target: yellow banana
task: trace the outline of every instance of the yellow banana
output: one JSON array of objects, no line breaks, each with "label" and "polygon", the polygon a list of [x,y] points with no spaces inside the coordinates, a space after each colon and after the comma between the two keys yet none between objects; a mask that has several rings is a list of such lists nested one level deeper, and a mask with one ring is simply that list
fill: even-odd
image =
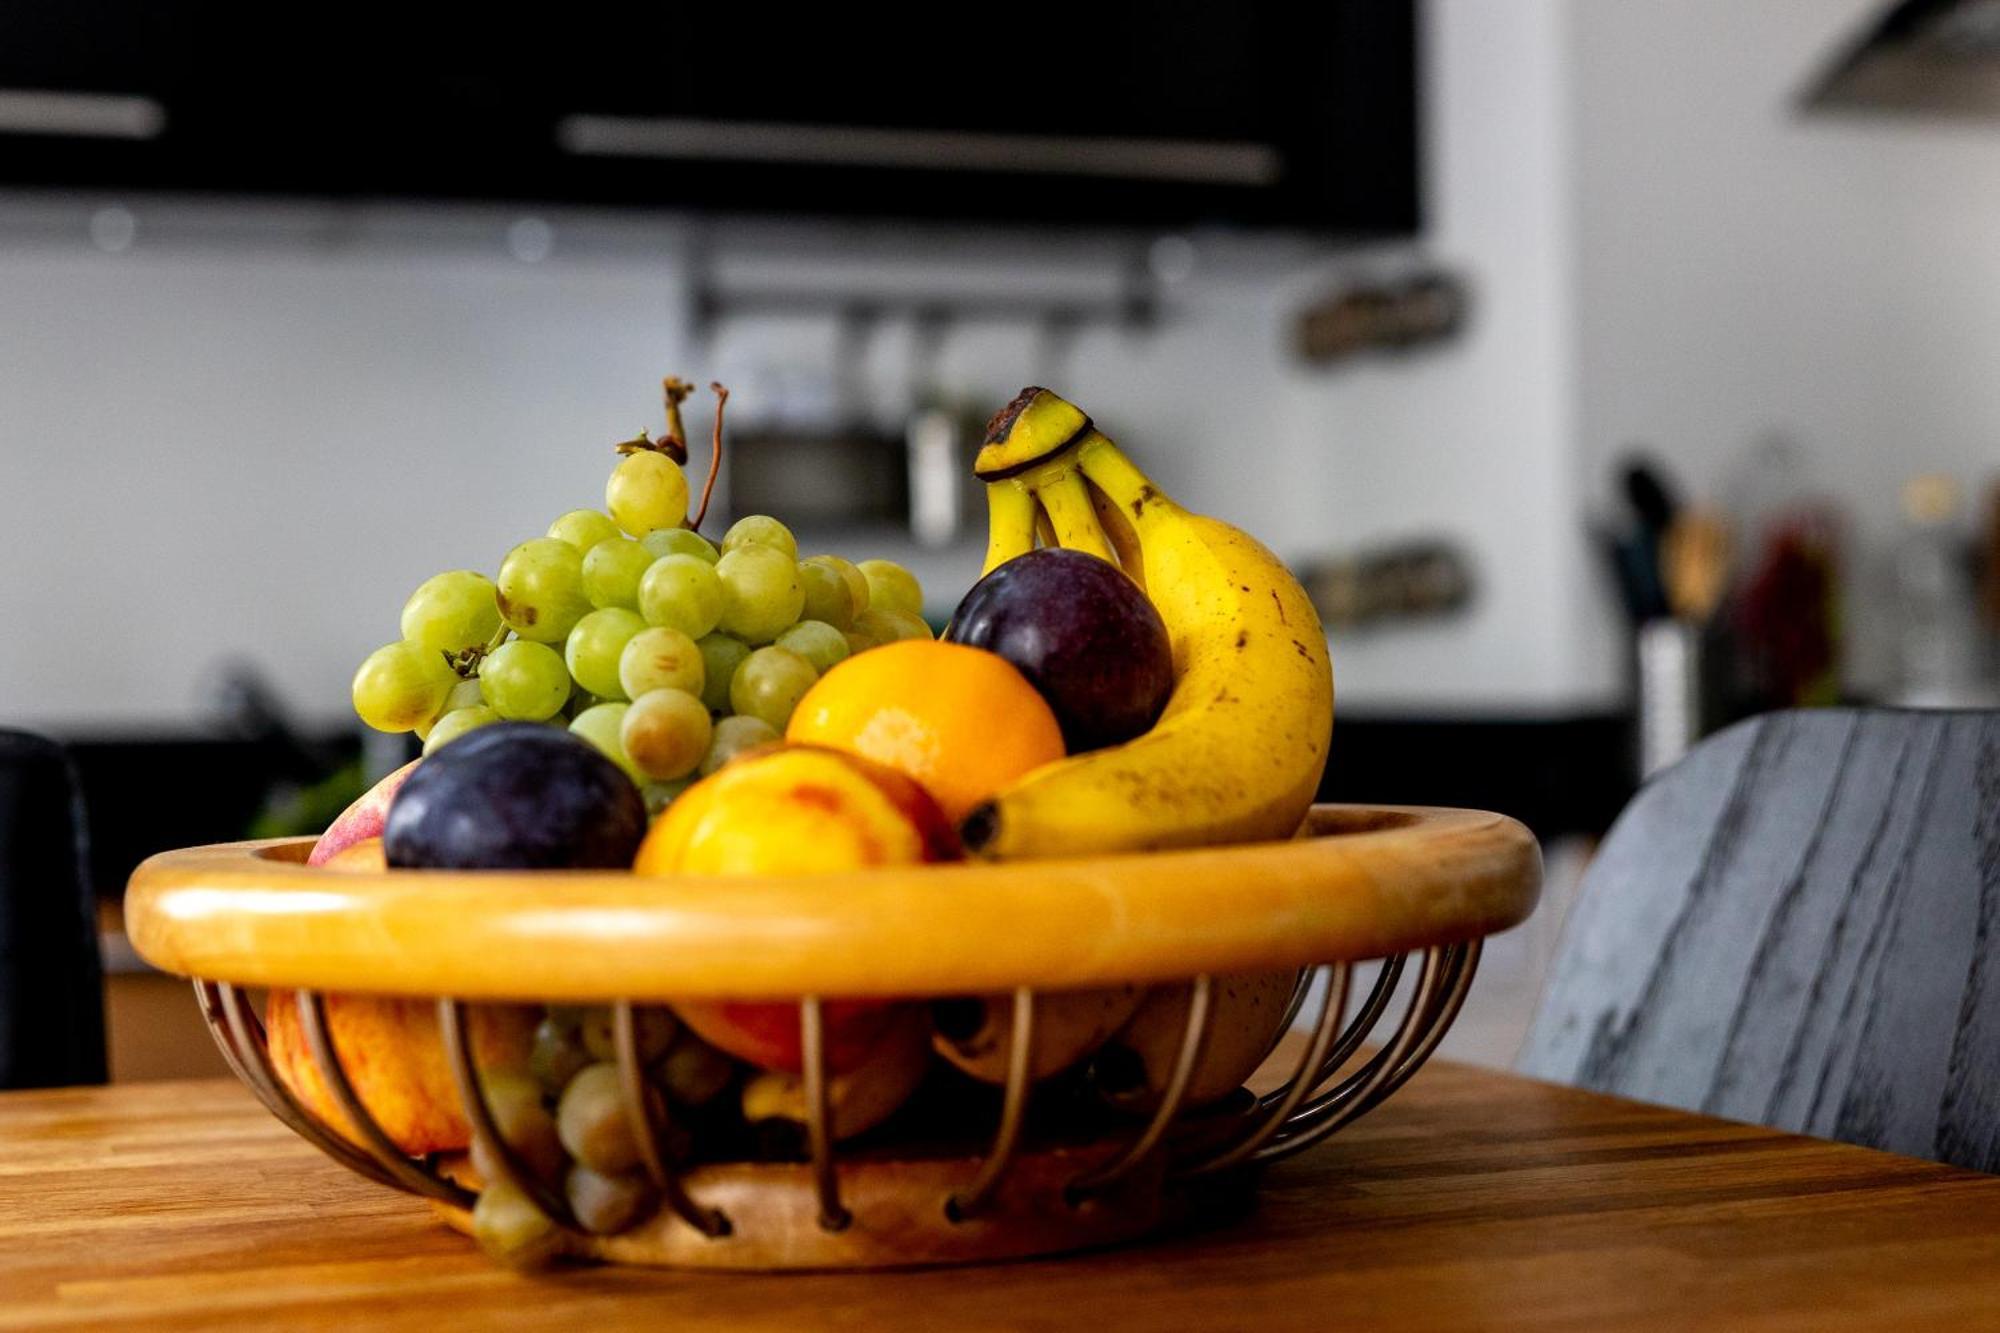
[{"label": "yellow banana", "polygon": [[[1115,560],[1114,543],[1099,522],[1091,488],[1129,518],[1141,562],[1142,584],[1160,612],[1172,644],[1177,684],[1162,716],[1148,733],[1121,745],[1059,760],[1028,774],[968,816],[963,832],[968,849],[995,858],[1046,857],[1283,838],[1294,832],[1310,806],[1325,764],[1333,713],[1333,682],[1324,634],[1307,596],[1281,562],[1255,539],[1219,520],[1188,512],[1160,491],[1074,406],[1044,389],[1029,388],[995,419],[975,466],[1009,520],[1005,550],[1024,549],[1022,515],[1038,500],[1059,541]],[[989,561],[1003,549],[997,530]]]},{"label": "yellow banana", "polygon": [[[1298,974],[1294,969],[1214,978],[1209,1031],[1186,1093],[1186,1106],[1199,1107],[1221,1100],[1240,1087],[1267,1057],[1282,1029]],[[1100,1052],[1092,1076],[1100,1097],[1121,1110],[1151,1112],[1163,1096],[1182,1043],[1191,993],[1188,986],[1156,986],[1129,1022]]]},{"label": "yellow banana", "polygon": [[[1041,993],[1035,999],[1034,1057],[1029,1076],[1038,1081],[1069,1068],[1094,1053],[1133,1016],[1147,990],[1134,982],[1117,986],[1076,991]],[[939,1054],[970,1076],[996,1085],[1006,1080],[1012,1043],[1013,1000],[1009,994],[937,1001],[931,1006],[936,1033],[933,1044]]]}]

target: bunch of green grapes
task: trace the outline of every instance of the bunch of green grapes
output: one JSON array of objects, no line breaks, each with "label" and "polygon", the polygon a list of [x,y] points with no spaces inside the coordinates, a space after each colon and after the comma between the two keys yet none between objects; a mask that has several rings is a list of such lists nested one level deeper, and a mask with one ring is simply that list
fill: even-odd
[{"label": "bunch of green grapes", "polygon": [[[525,1171],[565,1202],[577,1227],[603,1236],[628,1230],[655,1210],[660,1199],[622,1096],[612,1010],[604,1007],[550,1006],[536,1031],[528,1068],[481,1071],[482,1089],[496,1126],[517,1170]],[[741,1066],[682,1027],[670,1009],[656,1007],[633,1010],[633,1036],[647,1095],[664,1106],[669,1142],[657,1146],[671,1160],[684,1159],[692,1145],[692,1128],[729,1112]],[[473,1214],[475,1236],[494,1257],[523,1267],[538,1264],[556,1244],[555,1223],[509,1182],[510,1172],[476,1148],[473,1159],[485,1185]]]},{"label": "bunch of green grapes", "polygon": [[505,719],[562,724],[603,751],[640,786],[653,813],[740,751],[778,738],[802,696],[822,674],[855,653],[898,639],[932,637],[921,616],[922,590],[914,576],[893,562],[818,555],[800,559],[794,534],[775,518],[756,514],[737,521],[717,547],[687,525],[688,487],[680,466],[661,452],[642,450],[622,459],[607,482],[605,510],[575,509],[508,553],[494,579],[468,569],[439,574],[421,584],[402,608],[401,639],[370,654],[355,675],[351,697],[361,720],[380,731],[417,733],[427,754],[480,726]]}]

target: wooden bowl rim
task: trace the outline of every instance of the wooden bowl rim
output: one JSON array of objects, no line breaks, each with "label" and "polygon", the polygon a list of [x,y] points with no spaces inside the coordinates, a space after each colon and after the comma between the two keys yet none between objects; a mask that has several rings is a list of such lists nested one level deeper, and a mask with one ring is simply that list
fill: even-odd
[{"label": "wooden bowl rim", "polygon": [[134,871],[125,903],[126,927],[139,954],[163,970],[241,985],[494,1000],[582,1001],[947,995],[1156,981],[1366,959],[1485,936],[1523,921],[1539,898],[1542,859],[1534,836],[1516,820],[1488,812],[1427,807],[1316,805],[1294,841],[1059,860],[915,866],[813,876],[665,879],[614,872],[342,872],[304,866],[311,838],[239,842],[160,853]]}]

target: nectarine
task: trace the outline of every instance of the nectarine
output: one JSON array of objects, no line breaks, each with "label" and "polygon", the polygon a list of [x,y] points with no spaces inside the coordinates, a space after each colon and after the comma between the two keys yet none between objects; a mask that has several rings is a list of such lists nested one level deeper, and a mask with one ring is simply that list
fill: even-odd
[{"label": "nectarine", "polygon": [[338,815],[316,842],[307,859],[307,865],[321,865],[350,845],[382,835],[390,804],[396,792],[420,761],[414,760],[385,776]]},{"label": "nectarine", "polygon": [[[784,745],[736,760],[679,796],[654,825],[634,862],[637,873],[655,875],[809,874],[952,859],[958,854],[955,836],[937,803],[914,781],[874,761],[819,746]],[[765,1068],[796,1072],[802,1068],[799,1010],[794,1004],[686,999],[672,1006],[690,1028],[711,1045]],[[822,1012],[829,1069],[837,1073],[856,1066],[875,1047],[904,1007],[881,1001],[851,1000],[827,1002]]]},{"label": "nectarine", "polygon": [[[471,1137],[444,1052],[434,1001],[332,993],[324,998],[327,1026],[334,1050],[360,1101],[396,1145],[411,1154],[465,1149]],[[358,1135],[320,1075],[306,1039],[295,991],[277,990],[268,997],[265,1018],[271,1059],[281,1080],[306,1107],[335,1130],[358,1142]],[[476,1068],[525,1068],[540,1010],[528,1006],[482,1005],[469,1008],[469,1033]]]}]

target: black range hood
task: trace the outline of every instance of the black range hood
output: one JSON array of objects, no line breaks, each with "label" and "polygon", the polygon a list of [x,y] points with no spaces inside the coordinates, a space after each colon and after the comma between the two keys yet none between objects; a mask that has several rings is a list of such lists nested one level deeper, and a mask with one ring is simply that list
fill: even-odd
[{"label": "black range hood", "polygon": [[1882,110],[1975,117],[2000,117],[2000,0],[1903,0],[1893,5],[1809,90],[1805,104],[1812,109]]}]

